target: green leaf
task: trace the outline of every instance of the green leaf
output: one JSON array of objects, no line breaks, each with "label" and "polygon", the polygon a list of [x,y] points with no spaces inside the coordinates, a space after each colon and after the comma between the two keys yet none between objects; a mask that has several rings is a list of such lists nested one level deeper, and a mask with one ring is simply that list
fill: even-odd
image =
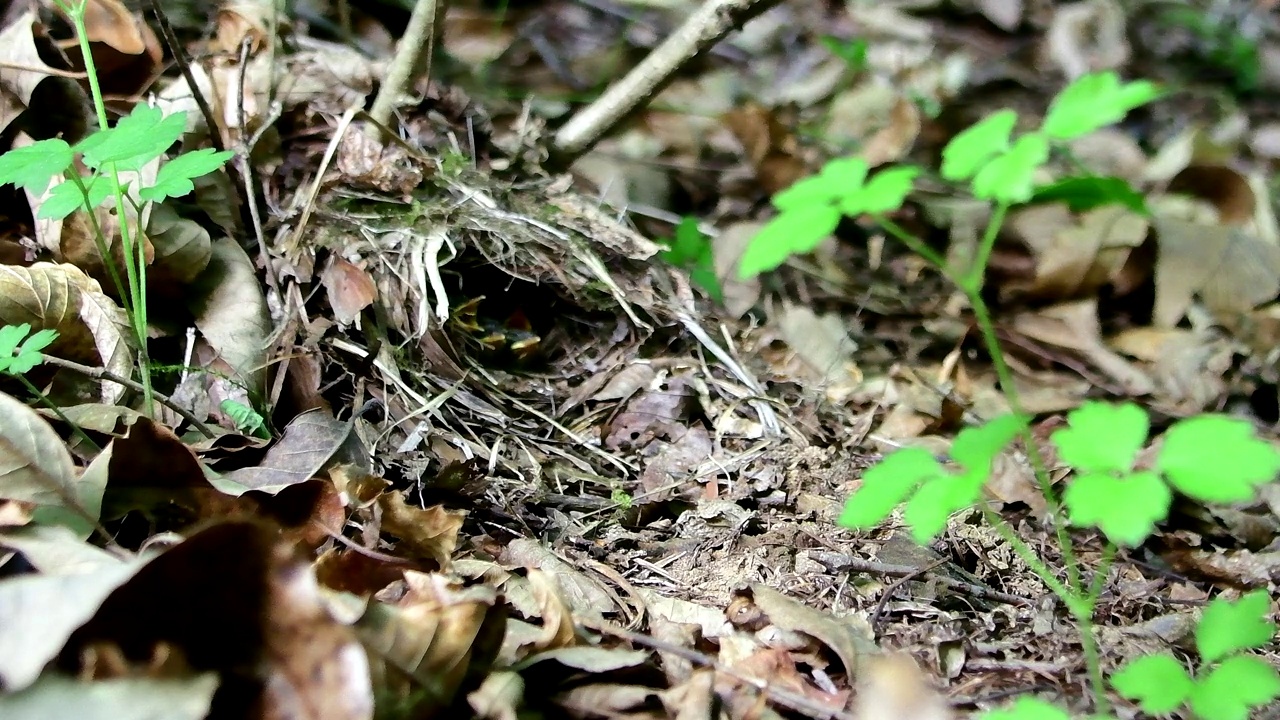
[{"label": "green leaf", "polygon": [[953,460],[967,471],[987,475],[994,459],[1025,427],[1025,419],[1013,414],[1006,414],[997,417],[978,427],[969,427],[960,431],[953,442],[949,454]]},{"label": "green leaf", "polygon": [[1196,628],[1196,644],[1203,663],[1211,663],[1235,652],[1261,647],[1269,642],[1276,631],[1276,625],[1266,620],[1269,609],[1269,598],[1263,590],[1247,593],[1234,603],[1219,597],[1214,599],[1205,610]]},{"label": "green leaf", "polygon": [[953,513],[971,506],[979,499],[982,487],[987,478],[987,472],[968,472],[962,475],[948,475],[934,479],[921,486],[907,504],[903,514],[903,520],[910,527],[913,538],[918,544],[925,545],[944,530],[948,519]]},{"label": "green leaf", "polygon": [[192,180],[218,170],[234,153],[230,151],[217,152],[209,147],[179,155],[162,165],[157,175],[154,185],[139,189],[139,197],[145,201],[160,202],[169,197],[181,197],[195,190]]},{"label": "green leaf", "polygon": [[1271,445],[1254,436],[1252,427],[1248,422],[1218,414],[1204,414],[1179,421],[1166,432],[1156,467],[1178,491],[1206,503],[1230,503],[1251,499],[1256,486],[1274,479],[1280,470],[1280,453]]},{"label": "green leaf", "polygon": [[1034,190],[1034,173],[1048,158],[1048,142],[1046,137],[1036,132],[1020,137],[1008,151],[994,158],[979,170],[973,180],[972,187],[974,197],[1012,204],[1024,202],[1032,197]]},{"label": "green leaf", "polygon": [[1012,110],[1003,110],[987,117],[955,136],[943,150],[942,176],[947,180],[958,181],[973,177],[983,165],[995,155],[1002,153],[1009,148],[1010,137],[1017,120],[1016,112]]},{"label": "green leaf", "polygon": [[1074,478],[1062,496],[1068,509],[1071,521],[1076,525],[1100,528],[1112,542],[1135,548],[1154,532],[1156,523],[1167,517],[1173,494],[1163,480],[1155,472],[1141,472],[1123,477],[1101,474],[1087,474]]},{"label": "green leaf", "polygon": [[669,248],[659,255],[664,261],[679,267],[689,267],[694,265],[705,255],[710,255],[710,249],[708,239],[698,228],[698,221],[695,217],[685,215],[676,226],[674,230],[673,238],[659,240]]},{"label": "green leaf", "polygon": [[820,174],[803,179],[775,195],[772,202],[777,209],[784,212],[805,208],[819,204],[827,204],[835,202],[847,195],[856,192],[861,188],[869,169],[865,160],[857,157],[831,159],[823,168]]},{"label": "green leaf", "polygon": [[1128,182],[1118,177],[1090,176],[1079,176],[1065,178],[1052,184],[1036,188],[1030,200],[1031,203],[1065,202],[1072,212],[1084,212],[1102,206],[1117,204],[1143,215],[1150,214],[1145,202],[1145,196],[1132,188]]},{"label": "green leaf", "polygon": [[1248,720],[1251,708],[1262,706],[1280,696],[1280,677],[1276,669],[1258,657],[1247,655],[1230,657],[1216,667],[1193,688],[1190,700],[1191,707],[1198,716],[1207,720]]},{"label": "green leaf", "polygon": [[1125,473],[1131,469],[1138,453],[1146,443],[1149,427],[1148,415],[1140,406],[1130,402],[1119,404],[1089,401],[1067,415],[1069,426],[1051,434],[1051,441],[1058,447],[1060,459],[1079,471],[1087,473]]},{"label": "green leaf", "polygon": [[137,169],[160,156],[180,138],[186,127],[186,113],[181,111],[165,116],[160,109],[140,102],[129,116],[121,118],[114,128],[97,132],[78,143],[74,149],[82,153],[84,164],[95,169],[101,168],[108,163],[116,163],[117,169],[124,170]]},{"label": "green leaf", "polygon": [[1007,709],[988,711],[979,716],[977,720],[1072,720],[1067,712],[1048,702],[1037,698],[1022,697]]},{"label": "green leaf", "polygon": [[834,55],[844,61],[850,71],[855,73],[860,72],[865,68],[869,44],[865,39],[847,40],[828,35],[819,38],[823,45]]},{"label": "green leaf", "polygon": [[1113,70],[1081,76],[1061,91],[1051,105],[1042,126],[1042,132],[1054,139],[1065,140],[1076,138],[1121,121],[1130,110],[1158,98],[1163,93],[1155,83],[1144,81],[1122,84],[1117,74]]},{"label": "green leaf", "polygon": [[[4,372],[14,375],[23,375],[44,362],[42,351],[48,347],[58,336],[57,330],[49,329],[43,329],[26,338],[14,355],[11,348],[9,355],[4,356],[7,361]],[[23,324],[24,333],[28,326]]]},{"label": "green leaf", "polygon": [[6,325],[0,328],[0,372],[10,373],[19,343],[27,336],[31,329],[28,323],[17,325]]},{"label": "green leaf", "polygon": [[810,252],[824,239],[834,232],[841,217],[840,209],[826,204],[802,206],[783,212],[767,224],[750,242],[740,261],[738,273],[740,279],[747,279],[780,266],[792,255]]},{"label": "green leaf", "polygon": [[71,167],[74,158],[70,146],[62,139],[48,139],[26,146],[9,150],[0,156],[0,184],[11,184],[20,189],[26,189],[34,195],[43,194],[54,176],[64,173]]},{"label": "green leaf", "polygon": [[861,192],[855,195],[846,197],[842,203],[841,208],[846,215],[853,216],[864,214],[882,214],[899,209],[913,188],[913,183],[920,170],[910,166],[897,166],[877,172],[862,188]]},{"label": "green leaf", "polygon": [[1160,715],[1169,713],[1181,706],[1191,695],[1194,682],[1180,663],[1168,653],[1144,656],[1129,662],[1112,677],[1112,685],[1121,696],[1138,702],[1146,713]]},{"label": "green leaf", "polygon": [[904,501],[922,483],[944,476],[945,472],[939,462],[927,451],[920,448],[904,448],[891,453],[864,473],[861,487],[850,496],[837,522],[844,527],[863,529],[873,526],[883,520],[896,506]]},{"label": "green leaf", "polygon": [[40,207],[36,217],[40,219],[62,219],[79,210],[98,207],[112,192],[114,179],[101,175],[80,178],[87,188],[88,200],[73,180],[65,180],[54,187]]}]

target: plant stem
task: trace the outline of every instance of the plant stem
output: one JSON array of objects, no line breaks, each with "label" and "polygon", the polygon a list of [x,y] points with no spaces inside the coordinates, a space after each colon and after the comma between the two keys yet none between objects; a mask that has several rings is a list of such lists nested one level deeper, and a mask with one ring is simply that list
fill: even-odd
[{"label": "plant stem", "polygon": [[[1096,712],[1106,714],[1109,707],[1092,620],[1096,600],[1109,569],[1115,548],[1109,545],[1092,587],[1085,589],[1078,560],[1066,528],[1065,517],[1031,426],[1028,422],[1020,432],[1030,466],[1046,501],[1047,519],[1053,525],[1067,574],[1067,583],[1060,582],[1047,565],[1013,530],[1007,522],[987,506],[982,507],[985,519],[1027,565],[1065,605],[1076,622],[1093,693]],[[982,296],[985,271],[1001,228],[1009,212],[1009,204],[1001,202],[997,205],[988,223],[970,267],[961,274],[948,267],[944,258],[920,239],[883,217],[875,217],[883,228],[913,251],[938,267],[943,274],[954,282],[969,300],[981,335],[1003,393],[1015,415],[1025,417],[1012,372],[1005,359],[991,313]]]},{"label": "plant stem", "polygon": [[[148,416],[154,416],[154,400],[149,367],[146,297],[146,259],[141,243],[136,246],[129,229],[125,200],[115,163],[110,163],[105,169],[110,173],[113,185],[114,197],[132,308],[129,315],[139,347],[138,359],[145,411]],[[92,55],[85,20],[85,14],[88,0],[83,0],[79,4],[62,6],[69,14],[75,29],[101,132],[109,128],[105,104]],[[86,211],[92,214],[95,210],[86,206]],[[142,217],[138,214],[138,222],[141,229]],[[104,262],[111,262],[110,257],[104,257]]]}]

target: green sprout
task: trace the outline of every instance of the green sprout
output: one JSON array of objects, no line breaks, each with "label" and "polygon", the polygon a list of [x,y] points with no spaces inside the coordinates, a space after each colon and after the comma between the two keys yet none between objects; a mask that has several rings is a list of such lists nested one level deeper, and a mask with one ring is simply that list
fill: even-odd
[{"label": "green sprout", "polygon": [[1209,604],[1196,628],[1195,643],[1203,665],[1198,677],[1190,675],[1177,659],[1166,653],[1145,656],[1129,662],[1113,678],[1113,687],[1124,697],[1137,701],[1145,712],[1156,715],[1168,714],[1188,703],[1195,716],[1208,720],[1247,720],[1251,708],[1263,706],[1280,696],[1280,675],[1275,668],[1257,656],[1246,654],[1247,650],[1260,648],[1269,643],[1277,627],[1266,619],[1270,603],[1267,592],[1259,590],[1246,594],[1234,603],[1218,597]]},{"label": "green sprout", "polygon": [[660,258],[671,265],[688,271],[692,282],[704,290],[716,303],[723,303],[724,299],[722,287],[716,275],[714,264],[713,248],[707,235],[698,228],[697,219],[691,216],[685,216],[675,228],[674,238],[658,240],[667,248],[660,253]]},{"label": "green sprout", "polygon": [[265,439],[270,439],[270,433],[267,429],[265,419],[261,414],[251,407],[232,399],[224,399],[220,404],[220,408],[233,422],[237,431],[246,434]]},{"label": "green sprout", "polygon": [[[841,526],[865,530],[885,520],[900,505],[903,521],[918,542],[929,542],[945,529],[950,514],[976,505],[988,522],[1068,609],[1078,628],[1097,716],[1109,717],[1108,691],[1092,619],[1118,547],[1140,545],[1167,516],[1175,491],[1200,502],[1238,502],[1251,498],[1280,471],[1280,452],[1255,436],[1249,423],[1212,413],[1181,420],[1167,429],[1151,467],[1135,467],[1139,453],[1148,443],[1149,417],[1138,405],[1088,402],[1068,415],[1068,426],[1050,437],[1061,461],[1076,472],[1061,495],[1049,475],[1036,437],[1032,434],[982,292],[987,262],[1010,207],[1031,202],[1063,202],[1077,211],[1114,203],[1145,214],[1145,198],[1120,179],[1085,175],[1040,185],[1040,172],[1051,155],[1069,141],[1123,120],[1128,112],[1161,96],[1162,90],[1151,82],[1122,82],[1113,71],[1082,76],[1056,95],[1039,127],[1019,133],[1020,119],[1012,109],[996,112],[955,136],[943,150],[940,176],[947,181],[966,184],[971,196],[991,202],[994,208],[970,266],[957,268],[920,238],[895,225],[887,216],[903,206],[921,170],[900,164],[872,171],[862,158],[831,159],[817,175],[803,179],[771,199],[778,212],[750,242],[739,264],[739,277],[748,278],[779,267],[793,255],[811,252],[846,219],[870,220],[934,265],[966,295],[1011,413],[958,433],[946,464],[921,448],[899,449],[868,470],[837,521]],[[1267,604],[1250,596],[1240,607],[1214,604],[1206,616],[1197,640],[1210,672],[1193,682],[1172,659],[1143,658],[1116,677],[1115,688],[1125,697],[1139,699],[1150,713],[1167,712],[1189,702],[1193,712],[1209,720],[1234,720],[1280,693],[1275,672],[1250,655],[1232,654],[1264,643],[1275,630],[1262,620]],[[997,454],[1019,437],[1040,489],[1063,556],[1067,579],[1060,578],[981,496]],[[1066,720],[1065,711],[1041,700],[1028,698],[984,715],[985,720]],[[1068,525],[1099,530],[1107,544],[1089,580],[1067,529]]]},{"label": "green sprout", "polygon": [[45,329],[32,334],[30,324],[24,323],[20,325],[11,325],[0,327],[0,373],[13,376],[23,376],[43,362],[42,352],[59,336],[55,330]]},{"label": "green sprout", "polygon": [[[146,263],[141,224],[144,203],[153,203],[187,194],[195,188],[191,180],[218,170],[234,153],[204,149],[175,156],[160,168],[153,184],[131,188],[120,180],[120,172],[135,171],[162,157],[184,134],[187,122],[184,111],[166,115],[159,109],[141,102],[131,113],[110,127],[93,57],[86,24],[87,0],[53,0],[72,22],[85,65],[99,129],[73,145],[60,138],[50,138],[0,154],[0,184],[11,184],[36,196],[49,192],[36,215],[41,219],[60,219],[84,210],[94,231],[95,244],[128,315],[138,348],[144,399],[148,412],[154,410],[147,342]],[[123,250],[126,285],[112,260],[113,256],[94,210],[112,198]],[[138,225],[131,228],[126,210],[133,208]],[[81,176],[75,164],[76,156],[89,172]]]}]

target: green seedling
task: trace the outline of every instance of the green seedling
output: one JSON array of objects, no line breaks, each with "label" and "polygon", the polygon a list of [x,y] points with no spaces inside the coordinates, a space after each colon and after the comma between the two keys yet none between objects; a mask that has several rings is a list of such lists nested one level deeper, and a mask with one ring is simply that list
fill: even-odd
[{"label": "green seedling", "polygon": [[722,287],[715,273],[713,250],[709,237],[698,228],[697,219],[686,215],[675,228],[673,238],[658,240],[668,248],[660,253],[660,258],[671,265],[688,271],[692,282],[703,290],[718,303],[723,303],[724,299]]},{"label": "green seedling", "polygon": [[1164,653],[1142,657],[1129,662],[1113,679],[1113,687],[1124,697],[1137,701],[1145,712],[1155,715],[1166,715],[1188,704],[1195,716],[1207,720],[1247,720],[1251,709],[1263,706],[1280,696],[1280,674],[1277,669],[1260,658],[1246,653],[1269,643],[1276,630],[1276,625],[1266,620],[1270,599],[1265,591],[1253,591],[1233,603],[1220,597],[1209,604],[1197,626],[1195,636],[1197,651],[1203,664],[1197,676],[1192,676],[1175,657]]},{"label": "green seedling", "polygon": [[850,71],[856,74],[862,72],[866,68],[869,43],[864,39],[851,39],[847,40],[828,35],[820,38],[822,43],[833,55],[842,60]]},{"label": "green seedling", "polygon": [[232,399],[224,399],[220,404],[220,408],[232,421],[235,425],[237,432],[265,439],[270,439],[270,433],[267,428],[264,417],[251,407]]},{"label": "green seedling", "polygon": [[37,366],[43,363],[42,351],[51,345],[57,337],[57,331],[45,329],[32,334],[30,325],[25,323],[20,325],[11,325],[0,327],[0,373],[13,376],[24,376]]},{"label": "green seedling", "polygon": [[[121,181],[121,172],[136,171],[159,159],[180,139],[186,128],[186,113],[163,114],[162,110],[146,104],[135,105],[132,113],[110,126],[96,71],[86,25],[87,0],[53,0],[73,23],[85,67],[100,129],[72,145],[60,138],[51,138],[10,150],[0,157],[0,184],[11,184],[38,197],[48,192],[37,214],[42,219],[60,219],[84,210],[94,231],[96,246],[128,315],[138,347],[144,402],[149,413],[154,409],[147,344],[146,261],[143,243],[135,241],[144,233],[139,221],[144,215],[145,205],[184,195],[194,190],[192,180],[218,170],[233,153],[204,149],[177,155],[161,167],[153,183],[134,187]],[[115,266],[107,238],[94,210],[112,199],[123,251],[126,285]],[[129,226],[127,210],[132,209],[139,225]],[[82,175],[76,165],[76,157],[88,172]]]},{"label": "green seedling", "polygon": [[[1134,466],[1148,440],[1149,418],[1138,405],[1089,402],[1068,415],[1068,426],[1051,437],[1061,461],[1077,471],[1061,496],[1049,476],[1036,439],[1031,432],[982,293],[985,270],[996,238],[1011,206],[1031,202],[1065,202],[1077,211],[1114,203],[1145,213],[1144,198],[1119,179],[1084,176],[1041,186],[1036,181],[1045,162],[1063,143],[1122,120],[1129,111],[1160,96],[1161,90],[1150,82],[1123,83],[1113,72],[1082,76],[1055,97],[1039,127],[1019,134],[1020,119],[1012,110],[997,111],[959,134],[944,149],[940,174],[944,180],[966,184],[971,195],[991,202],[994,209],[970,266],[958,268],[886,216],[903,205],[921,171],[910,166],[889,166],[873,174],[860,158],[832,159],[818,175],[801,180],[772,199],[778,213],[753,239],[740,262],[739,275],[745,279],[780,266],[792,255],[810,252],[846,219],[869,219],[935,265],[965,293],[1012,413],[957,434],[947,464],[919,447],[895,451],[864,474],[862,486],[849,498],[838,523],[863,530],[882,522],[901,504],[903,521],[919,543],[929,542],[945,529],[950,514],[973,505],[1067,608],[1078,626],[1097,716],[1109,717],[1107,690],[1092,618],[1118,547],[1142,544],[1168,514],[1174,491],[1201,502],[1238,502],[1254,496],[1260,484],[1273,480],[1280,469],[1280,451],[1254,436],[1249,423],[1213,414],[1184,419],[1169,428],[1150,468]],[[1148,659],[1116,676],[1116,690],[1154,712],[1190,704],[1193,711],[1210,720],[1242,719],[1249,708],[1266,702],[1278,693],[1274,670],[1265,673],[1250,655],[1230,654],[1262,643],[1275,629],[1261,620],[1266,607],[1249,600],[1247,623],[1238,609],[1231,622],[1249,629],[1241,639],[1213,612],[1200,654],[1211,669],[1198,681],[1174,672],[1169,660]],[[1019,437],[1042,493],[1062,554],[1067,578],[1062,581],[982,498],[995,456]],[[983,716],[989,720],[1065,720],[1066,712],[1042,700],[1028,698]],[[1067,526],[1100,531],[1107,545],[1088,580]]]}]

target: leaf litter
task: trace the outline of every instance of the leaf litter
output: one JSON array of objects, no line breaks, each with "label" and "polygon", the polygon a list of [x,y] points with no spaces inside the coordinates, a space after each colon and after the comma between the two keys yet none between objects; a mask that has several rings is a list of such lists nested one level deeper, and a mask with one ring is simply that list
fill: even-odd
[{"label": "leaf litter", "polygon": [[[191,51],[189,76],[148,85],[171,53],[144,17],[113,0],[94,0],[89,33],[104,82],[123,98],[153,96],[164,111],[189,110],[182,149],[237,148],[250,194],[220,176],[197,179],[187,202],[150,204],[145,217],[153,354],[170,394],[157,422],[140,415],[129,377],[137,352],[88,218],[38,219],[49,192],[7,196],[0,322],[59,332],[30,378],[60,411],[20,401],[30,395],[5,377],[0,449],[0,709],[3,717],[431,717],[446,716],[950,718],[1036,688],[1078,704],[1082,668],[1059,607],[976,511],[952,516],[944,540],[922,549],[893,524],[865,534],[835,527],[842,501],[880,454],[908,445],[942,457],[962,426],[1007,410],[957,296],[867,225],[843,224],[768,285],[735,277],[743,242],[769,219],[765,200],[836,155],[855,152],[869,165],[930,156],[962,126],[1005,106],[1039,115],[1059,83],[1038,61],[1067,77],[1111,67],[1222,92],[1186,63],[1216,54],[1203,35],[1179,45],[1149,31],[1170,18],[1105,2],[1055,6],[1016,2],[778,5],[733,35],[563,174],[548,171],[547,130],[671,31],[685,11],[660,4],[548,3],[497,13],[481,3],[448,9],[439,77],[418,82],[397,116],[398,137],[378,140],[359,127],[359,109],[386,71],[386,54],[404,18],[360,8],[301,7],[285,43],[267,3],[164,10]],[[1077,138],[1074,157],[1097,177],[1014,213],[989,277],[1018,386],[1046,439],[1067,411],[1100,392],[1138,397],[1165,419],[1229,405],[1276,423],[1276,224],[1266,192],[1274,123],[1246,93],[1239,104],[1156,108],[1147,128]],[[1100,609],[1111,662],[1183,641],[1210,588],[1275,584],[1278,498],[1264,506],[1182,510],[1144,551],[1126,556]],[[1,78],[14,151],[40,136],[82,137],[91,125],[77,48],[49,3],[5,17]],[[1025,459],[1017,448],[995,459],[990,499],[1058,567]],[[939,189],[921,193],[897,221],[934,230],[951,259],[964,259],[985,221]],[[713,261],[697,279],[658,260],[684,214],[709,238]],[[269,409],[270,443],[243,432],[226,403]],[[1226,85],[1275,88],[1274,68],[1244,64]],[[103,209],[96,219],[119,260],[119,222]],[[1113,175],[1147,191],[1115,204]],[[797,41],[801,34],[856,39],[866,45]],[[701,296],[718,281],[724,308]],[[163,179],[160,159],[137,173]]]}]

